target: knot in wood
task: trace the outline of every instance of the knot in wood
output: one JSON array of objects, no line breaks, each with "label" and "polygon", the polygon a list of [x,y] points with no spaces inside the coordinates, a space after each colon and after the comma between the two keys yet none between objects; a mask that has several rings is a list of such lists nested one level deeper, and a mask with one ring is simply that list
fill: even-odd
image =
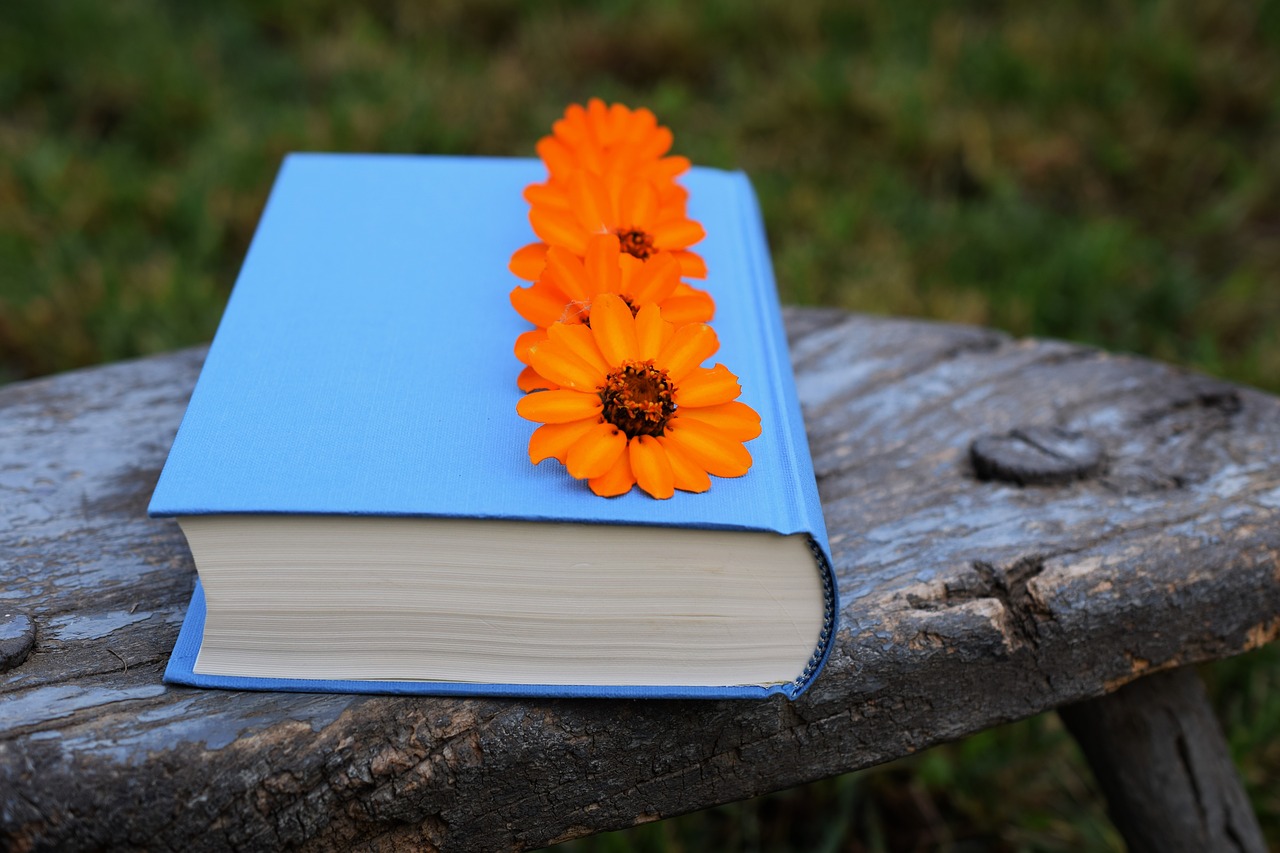
[{"label": "knot in wood", "polygon": [[25,614],[0,610],[0,672],[4,672],[19,666],[25,661],[35,643],[35,626],[33,620]]},{"label": "knot in wood", "polygon": [[974,441],[969,451],[977,477],[985,480],[998,480],[1024,485],[1056,485],[1089,478],[1101,472],[1105,461],[1104,449],[1099,441],[1084,433],[1074,432],[1055,427],[1022,427],[1002,435],[984,436]]}]

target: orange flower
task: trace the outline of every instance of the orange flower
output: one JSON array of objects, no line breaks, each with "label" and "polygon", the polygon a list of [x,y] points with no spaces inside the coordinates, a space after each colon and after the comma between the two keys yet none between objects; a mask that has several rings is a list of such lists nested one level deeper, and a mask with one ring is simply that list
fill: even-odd
[{"label": "orange flower", "polygon": [[[591,236],[584,259],[560,247],[551,247],[547,253],[547,262],[537,282],[531,286],[514,288],[510,295],[511,303],[519,314],[538,328],[517,338],[515,353],[522,362],[529,365],[529,348],[547,338],[545,329],[556,322],[581,323],[587,316],[593,301],[600,293],[619,294],[633,312],[650,303],[661,308],[664,319],[676,326],[710,321],[716,307],[710,294],[681,282],[679,265],[669,253],[659,253],[645,263],[621,251],[619,241],[613,234]],[[555,387],[530,366],[520,376],[518,385],[525,391]]]},{"label": "orange flower", "polygon": [[653,303],[634,313],[620,296],[604,293],[594,298],[587,324],[553,323],[542,342],[531,347],[530,360],[535,369],[561,387],[525,395],[517,405],[518,415],[541,424],[530,437],[529,456],[534,465],[548,458],[558,459],[575,479],[585,479],[595,495],[614,496],[628,492],[634,483],[655,498],[670,498],[676,489],[699,493],[710,488],[709,475],[736,477],[745,474],[753,461],[743,443],[760,435],[760,415],[737,399],[741,391],[736,377],[720,364],[708,369],[699,365],[718,350],[718,339],[709,325],[692,323],[676,329]]},{"label": "orange flower", "polygon": [[[529,219],[541,242],[528,245],[517,251],[510,262],[510,270],[523,279],[533,281],[542,273],[548,247],[557,246],[585,258],[588,241],[594,234],[614,234],[619,240],[623,251],[643,261],[661,252],[670,252],[679,263],[683,275],[703,279],[707,273],[705,261],[688,248],[705,237],[704,228],[685,214],[682,206],[661,205],[658,191],[651,181],[631,175],[617,173],[601,176],[579,171],[568,181],[566,194],[543,197],[536,193],[525,193],[531,204]],[[561,204],[560,199],[568,199],[568,206]]]},{"label": "orange flower", "polygon": [[585,107],[575,104],[567,107],[564,116],[553,124],[552,133],[538,141],[537,151],[550,173],[550,184],[556,184],[567,180],[580,170],[586,170],[599,176],[618,171],[640,176],[664,187],[675,187],[674,179],[690,167],[689,159],[679,156],[666,156],[672,145],[673,135],[669,129],[659,125],[653,113],[645,108],[632,110],[621,104],[606,105],[602,100],[593,97]]}]

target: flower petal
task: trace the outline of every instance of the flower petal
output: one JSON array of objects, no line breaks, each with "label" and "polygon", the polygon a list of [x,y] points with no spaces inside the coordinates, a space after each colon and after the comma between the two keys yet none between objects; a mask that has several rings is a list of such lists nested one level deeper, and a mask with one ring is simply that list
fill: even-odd
[{"label": "flower petal", "polygon": [[684,376],[677,387],[676,402],[681,408],[713,406],[736,399],[742,390],[736,376],[721,364],[717,364],[712,368],[696,368]]},{"label": "flower petal", "polygon": [[571,148],[562,141],[552,136],[546,136],[539,140],[535,147],[536,152],[552,175],[571,174],[577,167],[577,161]]},{"label": "flower petal", "polygon": [[564,315],[567,297],[543,277],[530,286],[513,288],[509,296],[511,304],[522,317],[538,327],[545,327],[562,319]]},{"label": "flower petal", "polygon": [[587,107],[588,122],[600,144],[606,144],[611,141],[609,132],[611,125],[609,108],[601,98],[590,98]]},{"label": "flower petal", "polygon": [[660,220],[686,217],[687,211],[687,204],[689,195],[687,189],[659,175],[652,177],[659,192],[661,211]]},{"label": "flower petal", "polygon": [[527,393],[537,391],[556,390],[559,386],[542,376],[533,368],[527,366],[522,370],[517,379],[517,385],[520,390]]},{"label": "flower petal", "polygon": [[646,262],[628,253],[620,252],[617,260],[620,273],[618,286],[615,291],[619,294],[625,296],[632,306],[637,306],[640,302],[633,297],[636,290],[635,285],[646,266]]},{"label": "flower petal", "polygon": [[586,275],[589,280],[590,295],[601,293],[619,293],[621,278],[619,267],[620,244],[618,238],[613,234],[591,235],[589,240],[584,265]]},{"label": "flower petal", "polygon": [[663,348],[656,361],[659,367],[666,369],[672,380],[678,384],[686,375],[717,351],[718,347],[718,339],[713,329],[704,323],[686,325],[677,329],[672,337]]},{"label": "flower petal", "polygon": [[755,410],[743,403],[736,400],[715,405],[698,407],[681,406],[679,410],[681,419],[695,419],[712,427],[729,439],[741,442],[749,441],[761,435],[761,418]]},{"label": "flower petal", "polygon": [[656,439],[665,451],[673,472],[673,484],[675,488],[685,491],[696,493],[701,493],[707,491],[711,485],[709,477],[705,470],[689,461],[665,435]]},{"label": "flower petal", "polygon": [[568,212],[571,208],[571,203],[561,184],[549,181],[543,184],[531,184],[526,187],[522,194],[524,198],[531,206],[548,208]]},{"label": "flower petal", "polygon": [[581,359],[596,368],[603,374],[610,372],[611,367],[605,360],[596,344],[590,328],[581,323],[567,324],[554,324],[547,331],[547,335]]},{"label": "flower petal", "polygon": [[701,279],[707,277],[708,271],[704,259],[696,253],[688,251],[674,251],[673,254],[681,266],[682,276]]},{"label": "flower petal", "polygon": [[614,294],[602,293],[594,299],[590,315],[590,326],[597,345],[608,364],[612,366],[621,365],[624,361],[637,359],[639,352],[639,346],[636,337],[635,322],[630,309],[620,297]]},{"label": "flower petal", "polygon": [[631,179],[621,188],[619,196],[616,223],[622,226],[646,229],[646,225],[653,221],[659,209],[659,201],[657,192],[648,180]]},{"label": "flower petal", "polygon": [[587,119],[587,110],[580,104],[571,104],[567,107],[563,118],[553,122],[553,130],[558,136],[562,136],[573,145],[582,141],[583,135],[589,133],[589,123]]},{"label": "flower petal", "polygon": [[690,169],[691,162],[687,157],[676,155],[661,158],[647,170],[647,174],[654,183],[660,185],[669,181],[673,181],[676,177]]},{"label": "flower petal", "polygon": [[607,118],[602,122],[600,134],[600,142],[605,145],[612,146],[617,144],[623,140],[626,126],[632,111],[624,105],[616,102],[610,106],[607,114]]},{"label": "flower petal", "polygon": [[551,390],[526,395],[517,402],[517,413],[528,420],[543,423],[564,423],[585,418],[597,418],[602,410],[603,406],[598,394],[581,392],[574,390]]},{"label": "flower petal", "polygon": [[643,360],[655,359],[673,330],[671,324],[666,322],[660,309],[655,304],[647,304],[640,308],[635,317],[635,326],[638,348],[638,357]]},{"label": "flower petal", "polygon": [[594,291],[581,259],[569,250],[556,246],[545,250],[545,270],[543,275],[570,299],[584,301],[589,300]]},{"label": "flower petal", "polygon": [[585,255],[588,233],[573,215],[562,211],[541,207],[531,209],[529,213],[530,223],[536,235],[544,242],[550,245],[561,246],[578,255]]},{"label": "flower petal", "polygon": [[586,233],[594,234],[606,232],[614,219],[614,206],[605,185],[598,176],[585,172],[579,172],[573,179],[569,187],[569,197],[578,221]]},{"label": "flower petal", "polygon": [[572,104],[567,108],[563,118],[553,123],[553,133],[564,141],[576,151],[587,147],[593,148],[598,146],[591,128],[591,122],[588,118],[588,112],[581,105]]},{"label": "flower petal", "polygon": [[678,262],[668,253],[660,253],[636,267],[635,271],[623,292],[632,299],[633,304],[642,305],[654,302],[661,302],[674,294],[680,284],[680,270]]},{"label": "flower petal", "polygon": [[653,225],[649,232],[653,236],[656,246],[661,249],[672,250],[683,250],[705,238],[705,231],[702,225],[695,221],[687,218],[673,218]]},{"label": "flower petal", "polygon": [[678,414],[667,423],[663,436],[671,442],[679,453],[711,474],[723,477],[736,477],[745,474],[751,465],[751,456],[742,443],[729,438],[711,426],[695,419],[682,417]]},{"label": "flower petal", "polygon": [[602,422],[596,424],[569,447],[564,456],[565,467],[574,479],[591,479],[606,474],[616,461],[618,456],[625,453],[628,443],[626,435],[613,424]]},{"label": "flower petal", "polygon": [[517,338],[513,350],[518,360],[525,364],[529,364],[529,349],[536,344],[546,340],[548,336],[546,330],[540,328],[523,332]]},{"label": "flower petal", "polygon": [[715,304],[710,294],[703,290],[693,288],[681,282],[673,295],[660,301],[665,319],[677,326],[701,322],[709,322],[714,318]]},{"label": "flower petal", "polygon": [[513,255],[509,263],[509,270],[518,277],[527,281],[536,281],[544,268],[547,249],[547,244],[539,242],[535,242],[518,249]]},{"label": "flower petal", "polygon": [[529,456],[532,463],[536,465],[548,458],[554,458],[563,463],[565,452],[589,430],[597,424],[593,420],[585,419],[568,423],[554,424],[544,424],[536,429],[530,437],[529,448]]},{"label": "flower petal", "polygon": [[611,468],[603,476],[589,479],[588,484],[594,494],[603,497],[613,497],[628,493],[636,481],[631,469],[628,453],[621,453]]},{"label": "flower petal", "polygon": [[550,339],[534,346],[529,350],[530,364],[539,374],[564,388],[568,388],[586,392],[595,391],[606,383],[605,372],[585,361],[557,341]]},{"label": "flower petal", "polygon": [[[673,141],[673,134],[667,127],[658,127],[646,133],[648,134],[637,141],[637,158],[645,160],[654,160],[661,157],[671,148]],[[641,127],[648,127],[648,122],[646,121]]]},{"label": "flower petal", "polygon": [[637,483],[646,492],[656,499],[668,499],[674,494],[674,474],[666,452],[654,437],[642,435],[632,439],[628,445],[629,461]]}]

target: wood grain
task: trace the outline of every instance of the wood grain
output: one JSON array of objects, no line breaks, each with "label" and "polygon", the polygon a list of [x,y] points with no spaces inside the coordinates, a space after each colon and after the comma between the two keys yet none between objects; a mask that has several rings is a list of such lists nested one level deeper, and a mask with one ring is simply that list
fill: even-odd
[{"label": "wood grain", "polygon": [[[35,637],[23,660],[0,672],[0,847],[16,849],[520,849],[678,814],[873,765],[988,727],[1111,691],[1146,673],[1243,652],[1280,635],[1280,402],[1261,393],[1151,362],[1055,342],[1021,341],[976,328],[854,316],[826,309],[787,312],[793,357],[844,603],[836,649],[825,672],[801,701],[517,701],[204,691],[164,687],[160,681],[195,575],[177,524],[145,517],[146,504],[205,353],[197,349],[0,388],[0,619],[29,620]],[[1106,468],[1088,479],[1041,487],[978,479],[969,457],[975,440],[1042,426],[1093,437],[1105,450]]]}]

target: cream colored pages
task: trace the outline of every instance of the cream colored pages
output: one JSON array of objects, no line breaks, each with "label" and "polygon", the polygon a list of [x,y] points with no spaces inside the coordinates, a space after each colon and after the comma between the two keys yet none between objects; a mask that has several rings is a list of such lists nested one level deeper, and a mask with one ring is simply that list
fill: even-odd
[{"label": "cream colored pages", "polygon": [[767,685],[793,680],[804,670],[817,644],[824,611],[821,577],[806,537],[753,532],[452,519],[245,515],[181,517],[205,590],[207,612],[203,642],[194,670],[199,674],[294,678],[373,680],[428,680],[507,684],[680,685]]}]

